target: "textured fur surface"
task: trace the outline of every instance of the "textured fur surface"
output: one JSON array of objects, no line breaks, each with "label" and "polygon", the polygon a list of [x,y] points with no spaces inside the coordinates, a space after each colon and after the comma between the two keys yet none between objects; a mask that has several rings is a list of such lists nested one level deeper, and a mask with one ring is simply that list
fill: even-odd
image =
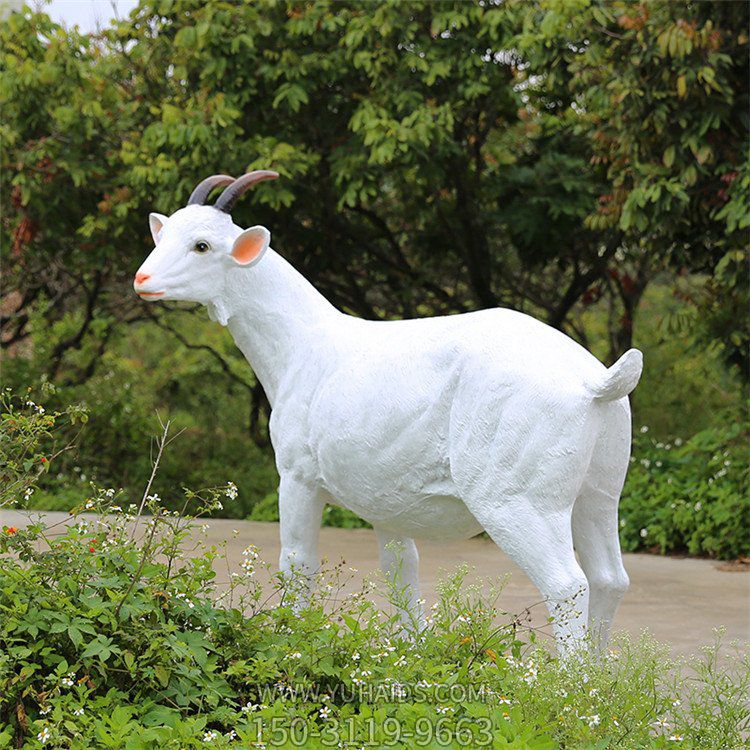
[{"label": "textured fur surface", "polygon": [[[281,570],[311,572],[317,567],[317,540],[323,507],[327,501],[350,509],[376,527],[385,574],[399,570],[411,598],[405,617],[421,619],[417,588],[418,557],[413,538],[447,539],[471,536],[485,529],[531,578],[548,602],[559,647],[566,652],[578,645],[590,627],[602,646],[628,580],[622,564],[617,531],[617,507],[630,455],[630,413],[627,395],[636,385],[642,368],[641,352],[631,350],[609,369],[568,336],[522,313],[500,308],[452,316],[389,322],[367,321],[340,313],[268,245],[270,234],[260,226],[244,231],[212,206],[189,206],[168,217],[151,215],[156,248],[141,266],[136,291],[146,299],[194,300],[207,306],[211,318],[226,325],[264,387],[272,406],[270,430],[280,476]],[[237,249],[250,232],[259,251],[247,265]],[[209,244],[208,252],[195,252],[198,241]]]}]

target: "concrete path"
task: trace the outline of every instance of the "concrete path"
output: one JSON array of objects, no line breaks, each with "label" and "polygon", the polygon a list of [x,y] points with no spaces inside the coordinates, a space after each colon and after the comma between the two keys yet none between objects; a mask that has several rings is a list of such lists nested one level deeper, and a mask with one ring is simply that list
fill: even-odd
[{"label": "concrete path", "polygon": [[[714,640],[714,628],[726,628],[725,645],[735,639],[750,644],[750,565],[733,568],[710,560],[673,558],[641,554],[627,554],[624,562],[632,583],[616,617],[615,627],[636,635],[648,629],[656,639],[670,646],[674,655],[688,655]],[[464,561],[472,567],[466,583],[482,578],[495,580],[509,576],[497,605],[504,610],[518,615],[531,606],[531,623],[540,627],[545,621],[546,613],[537,591],[522,572],[489,540],[476,538],[470,540],[446,543],[418,542],[423,593],[428,606],[436,599],[436,585],[443,570],[451,571]],[[322,528],[319,554],[332,566],[344,559],[347,567],[358,569],[344,591],[360,589],[364,577],[378,567],[377,544],[373,530]],[[250,543],[260,548],[262,559],[270,562],[275,571],[279,552],[278,524],[234,520],[217,519],[208,521],[207,544],[218,544],[226,540],[230,569],[239,570],[243,549]],[[25,526],[28,515],[13,511],[0,511],[0,525]],[[43,513],[48,524],[63,522],[70,517],[66,513]],[[224,564],[216,569],[220,581],[228,579],[228,567]]]}]

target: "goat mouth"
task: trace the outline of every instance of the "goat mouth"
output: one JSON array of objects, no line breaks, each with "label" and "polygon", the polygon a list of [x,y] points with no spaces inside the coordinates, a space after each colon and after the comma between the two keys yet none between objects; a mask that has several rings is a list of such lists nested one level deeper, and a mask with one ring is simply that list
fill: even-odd
[{"label": "goat mouth", "polygon": [[137,292],[138,296],[142,298],[157,298],[163,296],[165,293],[165,291],[161,291],[157,292]]}]

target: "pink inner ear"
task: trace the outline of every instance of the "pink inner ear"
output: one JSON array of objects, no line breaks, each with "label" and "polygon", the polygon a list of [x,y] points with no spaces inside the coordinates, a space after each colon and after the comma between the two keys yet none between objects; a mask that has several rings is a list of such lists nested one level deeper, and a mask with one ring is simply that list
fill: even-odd
[{"label": "pink inner ear", "polygon": [[162,229],[163,224],[158,218],[154,217],[150,217],[150,227],[154,241],[156,244],[158,236]]},{"label": "pink inner ear", "polygon": [[235,260],[241,264],[248,264],[257,258],[263,250],[265,237],[260,233],[251,233],[249,234],[244,234],[237,238],[234,245],[231,253]]}]

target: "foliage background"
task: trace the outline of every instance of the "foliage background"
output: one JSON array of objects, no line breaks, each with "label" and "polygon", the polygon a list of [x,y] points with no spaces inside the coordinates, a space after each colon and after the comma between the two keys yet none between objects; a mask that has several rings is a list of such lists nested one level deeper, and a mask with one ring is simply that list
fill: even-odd
[{"label": "foliage background", "polygon": [[[147,306],[132,295],[131,277],[151,247],[146,214],[176,210],[198,180],[210,173],[275,168],[284,179],[259,186],[235,212],[240,224],[262,223],[272,230],[274,246],[342,310],[375,319],[461,312],[500,304],[528,312],[567,332],[609,364],[632,344],[644,350],[647,369],[634,397],[635,455],[622,506],[624,546],[731,557],[750,554],[747,446],[749,189],[748,6],[744,3],[555,0],[492,2],[202,2],[198,0],[143,0],[131,16],[92,36],[58,27],[44,13],[14,13],[0,25],[0,105],[2,109],[2,382],[17,390],[46,381],[59,387],[44,403],[49,410],[84,401],[91,415],[77,455],[62,454],[41,479],[36,505],[67,508],[79,502],[90,480],[123,488],[146,474],[155,409],[186,431],[163,465],[159,490],[236,481],[240,497],[224,510],[231,515],[274,518],[276,477],[267,437],[268,406],[261,388],[227,334],[190,306]],[[328,511],[328,523],[357,523],[339,510]]]}]

